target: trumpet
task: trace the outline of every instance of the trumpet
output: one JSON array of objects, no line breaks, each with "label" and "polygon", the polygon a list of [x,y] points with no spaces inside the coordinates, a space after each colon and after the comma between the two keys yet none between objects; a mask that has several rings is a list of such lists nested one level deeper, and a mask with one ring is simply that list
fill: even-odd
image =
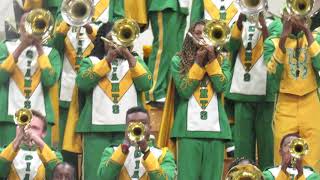
[{"label": "trumpet", "polygon": [[133,122],[129,123],[127,130],[128,134],[128,137],[130,141],[134,142],[138,142],[144,139],[145,137],[145,130],[146,132],[145,125],[141,122]]},{"label": "trumpet", "polygon": [[207,21],[204,28],[204,35],[203,39],[198,39],[193,36],[190,32],[187,33],[198,45],[202,47],[207,46],[213,46],[219,49],[220,48],[226,44],[229,40],[230,39],[231,31],[227,24],[223,21],[219,20],[209,20],[211,21]]},{"label": "trumpet", "polygon": [[64,0],[61,5],[61,14],[64,21],[68,24],[75,27],[79,27],[83,26],[91,21],[94,11],[94,6],[92,1],[90,0]]},{"label": "trumpet", "polygon": [[287,0],[286,3],[288,8],[286,9],[288,10],[290,14],[301,16],[310,16],[314,5],[314,0]]},{"label": "trumpet", "polygon": [[300,138],[297,138],[292,140],[289,145],[289,151],[292,157],[291,164],[294,168],[297,160],[298,159],[300,159],[308,153],[309,149],[309,147],[307,143],[304,139]]},{"label": "trumpet", "polygon": [[101,37],[102,40],[108,43],[112,46],[117,48],[117,47],[121,46],[124,47],[128,47],[132,46],[134,41],[138,38],[140,31],[139,25],[133,20],[126,18],[122,19],[120,19],[115,22],[111,31],[112,41],[105,38],[106,37]]},{"label": "trumpet", "polygon": [[226,180],[259,180],[263,179],[263,175],[261,171],[255,166],[251,164],[246,164],[244,165],[240,164],[230,169],[226,176]]},{"label": "trumpet", "polygon": [[26,17],[24,25],[24,27],[26,31],[26,33],[31,34],[39,38],[39,40],[40,38],[42,43],[46,43],[47,40],[52,36],[54,28],[54,19],[50,11],[42,9],[35,9],[31,11],[30,11]]},{"label": "trumpet", "polygon": [[259,23],[259,14],[262,12],[267,12],[268,6],[268,1],[266,0],[238,0],[237,3],[238,4],[240,8],[242,13],[244,13],[247,17],[249,22],[254,23],[256,23],[256,27],[259,29],[261,29],[261,25]]},{"label": "trumpet", "polygon": [[32,113],[29,109],[23,108],[19,109],[15,114],[15,117],[18,125],[20,126],[24,126],[28,125],[31,121],[32,117]]}]

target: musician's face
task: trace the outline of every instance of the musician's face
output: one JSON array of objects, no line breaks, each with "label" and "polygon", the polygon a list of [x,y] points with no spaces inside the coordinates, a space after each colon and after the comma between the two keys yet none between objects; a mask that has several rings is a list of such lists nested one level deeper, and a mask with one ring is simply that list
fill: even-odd
[{"label": "musician's face", "polygon": [[286,154],[290,152],[289,151],[290,146],[289,146],[291,141],[295,139],[297,139],[297,137],[295,136],[290,136],[286,138],[283,143],[281,149],[280,153],[282,154]]},{"label": "musician's face", "polygon": [[33,133],[42,138],[44,138],[46,135],[46,131],[44,129],[44,122],[39,118],[35,116],[33,116],[31,121],[29,125],[30,130],[31,128],[32,133]]},{"label": "musician's face", "polygon": [[203,37],[204,25],[200,24],[199,24],[197,25],[196,25],[194,30],[193,35],[196,39],[203,39]]},{"label": "musician's face", "polygon": [[127,116],[127,125],[129,125],[129,123],[138,123],[140,122],[144,124],[145,126],[145,134],[147,141],[149,138],[151,126],[150,125],[150,120],[148,114],[147,114],[143,112],[135,112],[133,113],[132,113],[128,115]]},{"label": "musician's face", "polygon": [[61,164],[59,164],[56,168],[54,173],[53,176],[53,180],[71,180],[75,179],[72,177],[75,176],[71,173],[73,173],[73,168],[69,165],[65,165],[65,166]]}]

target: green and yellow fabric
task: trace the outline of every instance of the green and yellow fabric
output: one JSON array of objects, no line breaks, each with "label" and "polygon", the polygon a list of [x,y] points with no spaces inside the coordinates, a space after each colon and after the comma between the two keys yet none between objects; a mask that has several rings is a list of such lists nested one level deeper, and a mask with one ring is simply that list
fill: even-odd
[{"label": "green and yellow fabric", "polygon": [[169,75],[169,68],[168,64],[170,64],[172,58],[181,48],[184,36],[184,32],[186,27],[186,19],[188,12],[189,1],[181,0],[167,0],[163,1],[151,0],[148,3],[148,16],[150,20],[151,27],[153,35],[152,51],[148,60],[148,66],[150,70],[153,74],[153,85],[149,92],[146,93],[146,102],[153,101],[164,102],[167,90]]},{"label": "green and yellow fabric", "polygon": [[95,9],[94,10],[93,21],[96,22],[100,23],[104,23],[108,22],[109,16],[109,1],[111,0],[95,0],[93,1]]},{"label": "green and yellow fabric", "polygon": [[[120,144],[123,140],[126,122],[126,111],[133,106],[141,105],[141,92],[150,89],[152,82],[151,74],[141,58],[136,55],[137,63],[133,68],[129,68],[127,60],[118,58],[109,65],[105,59],[100,60],[96,57],[91,56],[82,60],[76,80],[79,90],[86,94],[85,104],[76,127],[76,132],[83,134],[83,143],[84,173],[85,179],[97,179],[96,174],[98,166],[99,157],[105,147],[114,144]],[[68,126],[66,129],[69,130]]]},{"label": "green and yellow fabric", "polygon": [[314,172],[312,168],[306,167],[303,168],[303,175],[298,178],[296,177],[298,173],[296,169],[291,168],[287,168],[287,172],[284,172],[282,171],[280,166],[278,167],[270,168],[268,169],[263,172],[263,176],[265,180],[316,180],[320,179],[320,175],[318,173]]},{"label": "green and yellow fabric", "polygon": [[223,20],[231,27],[233,24],[238,18],[240,11],[239,11],[235,1],[233,0],[193,0],[191,8],[191,12],[190,19],[191,24],[194,23],[199,20],[204,19],[210,20],[214,19]]},{"label": "green and yellow fabric", "polygon": [[[310,152],[304,157],[304,163],[318,171],[320,170],[320,156],[318,152],[320,152],[320,144],[317,143],[320,137],[320,128],[318,125],[318,120],[320,116],[320,112],[318,110],[320,107],[318,92],[320,63],[320,45],[319,47],[320,38],[319,34],[314,34],[315,40],[312,44],[308,45],[308,44],[305,34],[301,32],[296,35],[291,34],[287,39],[285,43],[286,52],[284,52],[278,47],[280,36],[273,36],[267,39],[264,46],[265,51],[264,58],[267,63],[269,73],[273,82],[270,90],[278,93],[277,97],[273,124],[274,136],[274,150],[277,151],[280,147],[280,141],[286,134],[299,132],[297,133],[309,143]],[[275,153],[275,163],[279,164],[281,159],[279,155]]]},{"label": "green and yellow fabric", "polygon": [[56,16],[58,11],[60,8],[62,1],[62,0],[29,0],[25,0],[23,4],[23,8],[25,11],[29,11],[33,9],[40,8],[44,8],[50,10],[53,15]]},{"label": "green and yellow fabric", "polygon": [[[256,28],[256,23],[252,23],[248,21],[244,21],[242,30],[239,29],[236,22],[232,28],[231,38],[228,47],[231,56],[232,72],[232,78],[225,93],[226,98],[234,102],[234,113],[235,121],[234,132],[235,154],[236,157],[245,157],[255,161],[256,159],[256,143],[257,141],[258,151],[259,166],[263,169],[273,165],[273,136],[271,124],[272,124],[273,106],[274,96],[267,96],[268,79],[267,72],[267,68],[265,64],[263,55],[264,53],[263,46],[264,40],[261,31]],[[272,34],[278,32],[281,24],[277,21],[266,19],[269,33]]]},{"label": "green and yellow fabric", "polygon": [[17,180],[32,179],[36,180],[51,179],[53,171],[58,162],[62,161],[62,155],[58,152],[52,151],[46,144],[42,150],[36,147],[30,148],[23,146],[17,151],[14,151],[12,142],[10,145],[5,148],[0,148],[0,177],[5,178],[9,180]]},{"label": "green and yellow fabric", "polygon": [[[175,117],[171,134],[171,138],[177,139],[177,152],[178,176],[178,180],[187,179],[196,179],[200,176],[204,179],[221,179],[223,169],[224,149],[224,141],[232,138],[226,114],[224,110],[221,98],[221,94],[225,89],[230,77],[230,66],[228,61],[221,56],[207,64],[204,68],[194,63],[186,75],[182,75],[180,69],[180,64],[181,60],[179,56],[174,56],[172,61],[171,70],[176,90],[174,115]],[[193,158],[193,164],[185,163],[185,159]]]},{"label": "green and yellow fabric", "polygon": [[0,143],[2,146],[10,143],[15,136],[15,128],[14,115],[17,110],[24,107],[37,110],[47,117],[46,118],[49,124],[48,135],[45,140],[49,144],[51,144],[51,139],[56,137],[53,134],[51,138],[51,128],[54,123],[57,122],[57,113],[59,110],[57,104],[58,96],[57,91],[57,83],[61,70],[61,62],[59,54],[55,49],[44,46],[44,55],[38,56],[35,46],[29,46],[23,51],[18,59],[17,64],[15,61],[12,54],[20,43],[20,39],[15,41],[7,41],[0,44],[1,63],[0,68],[0,72],[1,76],[0,81],[1,85],[0,92],[1,96],[0,105],[0,112],[1,120],[0,118],[1,127],[0,125],[1,132],[5,132],[7,136],[1,136],[1,141]]},{"label": "green and yellow fabric", "polygon": [[135,147],[130,147],[127,155],[122,152],[121,146],[118,147],[109,147],[104,150],[99,167],[98,171],[98,175],[101,179],[120,180],[138,179],[143,180],[174,180],[176,167],[173,155],[169,152],[167,148],[160,149],[153,147],[150,148],[150,153],[144,161],[143,155],[140,151],[135,149]]}]

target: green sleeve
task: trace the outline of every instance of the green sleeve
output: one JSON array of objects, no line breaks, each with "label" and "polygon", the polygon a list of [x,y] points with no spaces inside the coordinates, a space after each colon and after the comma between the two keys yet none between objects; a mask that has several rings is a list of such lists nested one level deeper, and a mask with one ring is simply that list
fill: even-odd
[{"label": "green sleeve", "polygon": [[271,172],[267,170],[263,172],[263,174],[264,180],[274,180],[275,179]]},{"label": "green sleeve", "polygon": [[119,19],[121,19],[125,17],[124,6],[124,0],[110,0],[109,5],[109,21],[114,22]]},{"label": "green sleeve", "polygon": [[[188,75],[191,73],[181,74],[180,71],[180,57],[176,56],[174,56],[172,60],[171,69],[171,71],[175,86],[178,93],[181,98],[188,99],[190,98],[196,89],[199,85],[200,84],[200,80],[196,79],[190,79],[192,78]],[[193,66],[196,66],[196,63],[194,63]],[[192,68],[191,66],[190,70]]]},{"label": "green sleeve", "polygon": [[[313,66],[316,71],[320,71],[320,50],[316,51],[319,52],[313,57],[312,58],[312,62]],[[314,42],[315,44],[311,44],[313,45],[312,46],[316,44],[316,47],[317,45],[319,48],[320,42],[320,36],[318,33],[316,37],[315,36],[315,40]]]},{"label": "green sleeve", "polygon": [[123,166],[111,160],[111,157],[114,151],[115,150],[111,147],[108,148],[106,148],[103,153],[102,156],[98,170],[98,177],[100,177],[100,179],[107,180],[116,180],[120,173]]},{"label": "green sleeve", "polygon": [[174,180],[175,178],[175,173],[176,167],[173,155],[171,152],[167,151],[165,156],[162,161],[160,165],[161,167],[161,171],[153,171],[148,173],[150,178],[150,180]]},{"label": "green sleeve", "polygon": [[209,75],[210,80],[212,83],[213,88],[215,92],[219,93],[223,92],[226,88],[227,85],[231,78],[230,64],[228,60],[224,59],[221,65],[221,68],[222,74],[217,74],[210,76]]},{"label": "green sleeve", "polygon": [[275,18],[268,26],[268,28],[269,36],[276,35],[281,35],[283,28],[283,26],[280,18]]},{"label": "green sleeve", "polygon": [[[5,157],[0,156],[0,178],[4,178],[8,176],[10,172],[11,168],[11,166],[12,162],[7,160],[8,159],[3,158]],[[0,154],[2,153],[5,148],[0,148]]]},{"label": "green sleeve", "polygon": [[[0,63],[2,64],[5,59],[6,61],[6,59],[9,55],[7,48],[4,42],[1,42],[0,45]],[[10,77],[10,73],[4,69],[0,67],[0,84],[2,84],[8,81]]]},{"label": "green sleeve", "polygon": [[279,89],[282,73],[284,69],[283,64],[278,63],[274,58],[274,53],[276,52],[276,48],[280,48],[278,47],[276,47],[271,39],[275,37],[273,36],[271,36],[265,40],[264,45],[264,59],[266,66],[267,64],[268,76],[269,74],[268,79],[270,85],[271,86],[267,88],[272,92],[277,92]]},{"label": "green sleeve", "polygon": [[55,168],[58,163],[63,161],[63,158],[61,153],[57,151],[55,151],[55,154],[57,157],[58,158],[47,163],[45,167],[46,171],[46,179],[52,179],[53,173],[53,172]]},{"label": "green sleeve", "polygon": [[204,15],[204,7],[203,0],[192,0],[191,12],[190,19],[190,24],[192,24],[202,19],[203,19]]},{"label": "green sleeve", "polygon": [[94,66],[98,66],[99,63],[94,65],[92,63],[90,59],[91,58],[86,58],[82,60],[80,64],[80,68],[78,74],[76,78],[76,82],[80,90],[84,92],[87,92],[91,90],[96,86],[97,86],[102,76],[98,75],[97,73],[93,71]]},{"label": "green sleeve", "polygon": [[307,178],[305,179],[308,180],[319,180],[320,179],[320,175],[318,173],[314,173],[312,174]]},{"label": "green sleeve", "polygon": [[142,59],[138,56],[136,56],[137,62],[137,63],[141,64],[143,68],[146,72],[146,73],[142,75],[135,78],[133,78],[133,80],[135,87],[138,91],[148,91],[152,86],[152,75],[150,71]]},{"label": "green sleeve", "polygon": [[53,48],[50,53],[48,57],[51,65],[51,68],[46,68],[42,70],[41,75],[41,83],[46,87],[50,87],[54,85],[58,80],[60,76],[62,65],[59,53],[58,52],[58,51]]}]

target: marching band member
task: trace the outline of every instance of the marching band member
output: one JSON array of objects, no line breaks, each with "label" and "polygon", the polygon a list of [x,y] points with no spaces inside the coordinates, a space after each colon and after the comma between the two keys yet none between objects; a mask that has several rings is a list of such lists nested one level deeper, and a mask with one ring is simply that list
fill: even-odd
[{"label": "marching band member", "polygon": [[26,16],[29,14],[27,13],[22,16],[20,23],[20,39],[13,41],[6,41],[0,45],[1,62],[0,69],[1,76],[0,80],[1,86],[0,94],[1,94],[0,106],[1,126],[0,125],[1,132],[6,135],[0,137],[0,145],[8,144],[14,137],[15,128],[14,115],[19,108],[31,108],[37,110],[46,116],[49,124],[47,133],[48,135],[45,140],[47,143],[51,145],[51,126],[53,125],[55,118],[55,112],[59,109],[55,109],[52,102],[58,99],[52,90],[59,77],[61,69],[61,62],[59,54],[55,49],[42,45],[41,40],[33,35],[26,33],[24,26]]},{"label": "marching band member", "polygon": [[120,144],[123,139],[123,133],[125,129],[125,116],[128,109],[133,106],[141,105],[141,92],[149,89],[152,84],[151,74],[141,58],[132,53],[125,47],[119,47],[115,48],[108,43],[104,42],[100,37],[106,37],[111,39],[109,32],[113,26],[109,23],[100,26],[97,37],[94,43],[94,48],[90,56],[81,61],[80,68],[76,80],[79,90],[85,94],[85,103],[77,125],[76,132],[82,134],[83,138],[83,159],[84,179],[95,179],[98,166],[97,162],[99,161],[100,155],[105,147],[114,144]]},{"label": "marching band member", "polygon": [[61,159],[61,154],[57,152],[52,151],[48,145],[44,141],[44,139],[47,134],[47,122],[44,116],[39,112],[31,109],[32,115],[32,119],[27,126],[17,126],[16,131],[16,135],[13,141],[5,148],[0,150],[0,177],[5,178],[10,180],[39,179],[51,179],[52,177],[53,170],[57,164]]},{"label": "marching band member", "polygon": [[[122,144],[112,147],[108,147],[104,150],[99,167],[98,174],[101,179],[115,179],[121,180],[129,178],[134,179],[166,180],[174,180],[176,167],[173,155],[165,148],[159,149],[148,143],[150,134],[150,117],[146,110],[145,110],[140,107],[134,107],[127,110],[126,121],[126,125],[127,129],[125,133],[125,139]],[[142,126],[135,128],[144,128],[143,132],[137,142],[128,136],[130,134],[134,134],[133,129],[128,128],[132,125],[144,124]]]},{"label": "marching band member", "polygon": [[[320,138],[320,126],[317,125],[320,115],[320,104],[318,94],[318,88],[320,64],[320,48],[319,44],[320,40],[319,34],[314,35],[306,25],[305,17],[294,15],[290,15],[285,8],[282,16],[283,26],[283,33],[269,38],[265,41],[264,50],[264,58],[267,63],[268,71],[271,76],[273,82],[271,91],[278,92],[276,103],[273,126],[274,138],[274,151],[280,150],[280,142],[283,136],[289,133],[299,132],[297,133],[310,144],[310,152],[303,160],[304,164],[312,167],[319,171],[320,169],[320,153],[320,145],[318,141]],[[275,154],[275,163],[279,164],[281,160],[279,154]]]}]

